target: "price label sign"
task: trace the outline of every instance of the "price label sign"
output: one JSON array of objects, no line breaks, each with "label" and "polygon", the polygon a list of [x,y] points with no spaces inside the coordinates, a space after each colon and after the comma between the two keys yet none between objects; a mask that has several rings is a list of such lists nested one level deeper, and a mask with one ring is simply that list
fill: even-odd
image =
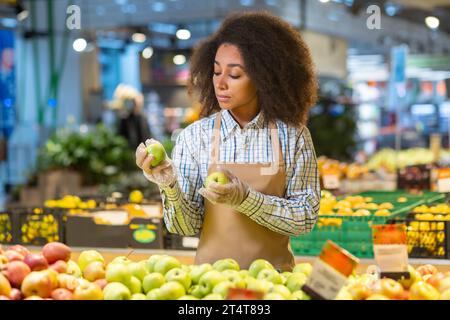
[{"label": "price label sign", "polygon": [[388,224],[386,225],[373,225],[372,228],[374,254],[375,260],[380,269],[380,277],[388,277],[394,279],[399,279],[403,278],[407,279],[411,276],[408,270],[408,260],[407,243],[406,224]]},{"label": "price label sign", "polygon": [[321,253],[314,263],[312,273],[303,287],[302,290],[312,298],[320,300],[333,300],[344,285],[346,284],[348,276],[352,274],[359,261],[360,260],[333,242],[328,240],[323,248]]},{"label": "price label sign", "polygon": [[442,193],[446,193],[450,192],[450,168],[440,168],[438,169],[437,178],[437,191]]},{"label": "price label sign", "polygon": [[328,190],[339,189],[340,187],[340,182],[339,175],[335,174],[327,174],[323,176],[323,184],[324,188]]}]

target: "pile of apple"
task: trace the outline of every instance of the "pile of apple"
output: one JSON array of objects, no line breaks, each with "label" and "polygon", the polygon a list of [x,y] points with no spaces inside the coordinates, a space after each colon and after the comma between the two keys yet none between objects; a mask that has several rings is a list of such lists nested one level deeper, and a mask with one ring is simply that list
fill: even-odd
[{"label": "pile of apple", "polygon": [[408,267],[410,275],[410,279],[403,279],[396,281],[392,279],[388,278],[379,279],[376,274],[368,273],[358,276],[350,276],[347,286],[343,287],[336,298],[338,300],[450,300],[450,272],[443,273],[438,271],[434,265],[427,264],[415,268],[410,265]]},{"label": "pile of apple", "polygon": [[32,253],[26,247],[19,245],[14,245],[4,251],[0,246],[0,300],[39,300],[43,299],[66,300],[94,300],[103,299],[102,286],[106,285],[106,280],[95,281],[99,277],[96,265],[88,265],[82,275],[80,267],[86,267],[83,265],[79,265],[71,260],[71,249],[63,243],[56,242],[52,242],[45,245],[40,253]]}]

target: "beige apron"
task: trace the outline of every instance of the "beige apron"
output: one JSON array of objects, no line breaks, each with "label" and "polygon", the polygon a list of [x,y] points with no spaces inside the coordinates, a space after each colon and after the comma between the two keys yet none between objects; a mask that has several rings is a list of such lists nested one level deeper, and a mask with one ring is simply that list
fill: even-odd
[{"label": "beige apron", "polygon": [[[264,259],[270,262],[278,269],[284,271],[291,271],[295,262],[290,246],[290,237],[272,231],[254,221],[245,215],[225,205],[214,205],[205,198],[205,209],[203,225],[195,260],[195,264],[208,263],[213,263],[219,259],[232,258],[238,262],[242,269],[247,269],[254,259]],[[273,123],[269,124],[273,149],[274,163],[269,164],[251,163],[219,163],[221,114],[218,114],[215,120],[211,156],[212,162],[208,169],[208,175],[220,168],[228,169],[237,177],[255,190],[267,195],[271,195],[284,198],[285,186],[285,167],[276,127]],[[275,173],[270,172],[270,169],[275,167]],[[267,172],[263,176],[262,172]]]}]

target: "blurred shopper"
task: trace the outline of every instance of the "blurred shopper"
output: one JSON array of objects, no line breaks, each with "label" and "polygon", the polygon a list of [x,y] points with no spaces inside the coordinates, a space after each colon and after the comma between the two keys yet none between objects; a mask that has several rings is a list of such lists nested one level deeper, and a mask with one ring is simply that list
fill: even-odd
[{"label": "blurred shopper", "polygon": [[118,133],[126,138],[131,148],[135,149],[140,143],[140,142],[150,138],[151,134],[147,118],[143,112],[144,100],[143,95],[135,89],[133,87],[121,84],[117,88],[114,95],[115,100],[114,101],[115,107],[119,112]]},{"label": "blurred shopper", "polygon": [[[154,157],[146,154],[145,146],[155,142],[148,139],[136,149],[136,162],[149,180],[159,185],[163,199],[165,224],[170,232],[186,235],[201,234],[195,261],[197,263],[214,263],[217,259],[233,258],[244,268],[248,268],[252,261],[259,258],[269,260],[278,270],[292,270],[294,259],[290,246],[290,237],[310,232],[316,222],[320,200],[320,190],[316,157],[312,140],[306,125],[308,111],[316,101],[317,85],[310,51],[297,30],[279,18],[267,13],[238,13],[227,18],[218,31],[199,45],[192,56],[190,90],[198,94],[204,117],[185,128],[178,137],[171,157],[152,169],[150,164]],[[215,172],[224,172],[230,182],[225,184],[211,183],[204,187],[207,176]]]}]

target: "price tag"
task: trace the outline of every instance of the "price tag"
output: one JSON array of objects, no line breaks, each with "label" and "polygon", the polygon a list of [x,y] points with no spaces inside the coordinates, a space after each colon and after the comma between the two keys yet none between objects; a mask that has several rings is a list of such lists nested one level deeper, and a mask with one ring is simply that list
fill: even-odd
[{"label": "price tag", "polygon": [[410,274],[408,270],[408,260],[407,241],[406,226],[403,224],[390,224],[386,225],[373,225],[372,227],[374,254],[375,260],[381,271],[380,277],[388,277],[394,279],[409,278]]},{"label": "price tag", "polygon": [[192,248],[198,248],[199,238],[193,237],[183,237],[182,239],[182,243],[183,247]]},{"label": "price tag", "polygon": [[262,300],[263,296],[263,293],[261,292],[245,289],[234,288],[230,288],[227,295],[226,300]]},{"label": "price tag", "polygon": [[359,259],[350,254],[349,252],[335,244],[333,241],[328,240],[323,249],[320,255],[314,264],[312,272],[306,283],[302,288],[303,291],[314,299],[327,300],[331,300],[335,298],[342,287],[346,284],[348,276],[351,274],[359,262]]},{"label": "price tag", "polygon": [[340,188],[340,184],[339,175],[335,174],[326,174],[328,175],[323,175],[323,184],[324,188],[329,190],[338,189]]},{"label": "price tag", "polygon": [[438,192],[445,193],[446,193],[450,192],[450,168],[440,168],[439,170],[438,168],[437,177],[438,181],[437,182],[437,186]]}]

